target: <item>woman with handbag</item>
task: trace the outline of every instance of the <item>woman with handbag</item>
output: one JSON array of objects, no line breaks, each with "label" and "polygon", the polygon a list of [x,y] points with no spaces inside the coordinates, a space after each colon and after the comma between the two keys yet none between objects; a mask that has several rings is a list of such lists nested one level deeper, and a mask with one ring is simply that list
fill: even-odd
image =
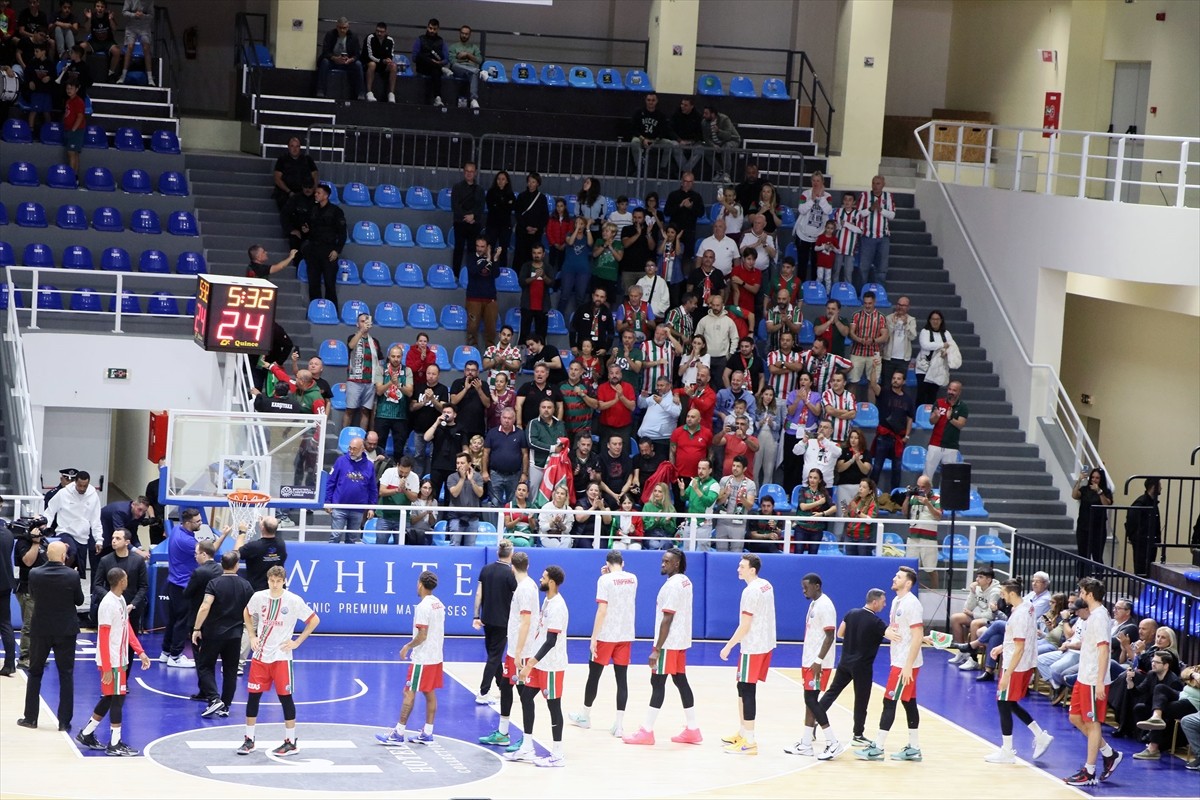
[{"label": "woman with handbag", "polygon": [[940,389],[948,384],[950,379],[950,370],[961,366],[961,356],[951,334],[946,330],[944,318],[940,311],[934,310],[929,315],[925,325],[918,335],[919,352],[915,368],[918,386],[916,401],[917,406],[932,404],[936,401]]}]

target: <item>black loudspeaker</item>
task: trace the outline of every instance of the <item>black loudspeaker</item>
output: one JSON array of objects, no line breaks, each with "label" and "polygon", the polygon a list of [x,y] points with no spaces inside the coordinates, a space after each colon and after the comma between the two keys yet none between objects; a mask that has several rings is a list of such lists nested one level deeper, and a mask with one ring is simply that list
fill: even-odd
[{"label": "black loudspeaker", "polygon": [[942,465],[942,479],[940,491],[941,507],[943,511],[964,511],[970,509],[971,466],[968,462]]}]

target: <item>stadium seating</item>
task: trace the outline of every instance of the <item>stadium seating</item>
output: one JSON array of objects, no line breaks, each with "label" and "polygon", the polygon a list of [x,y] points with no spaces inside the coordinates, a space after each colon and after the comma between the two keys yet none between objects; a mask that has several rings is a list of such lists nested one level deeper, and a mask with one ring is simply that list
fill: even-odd
[{"label": "stadium seating", "polygon": [[434,310],[430,305],[423,303],[417,303],[410,306],[407,315],[407,319],[409,326],[417,329],[428,330],[433,330],[437,329],[438,325]]},{"label": "stadium seating", "polygon": [[394,276],[394,281],[397,286],[404,288],[409,288],[420,289],[425,287],[425,281],[420,266],[414,263],[408,262],[396,265]]},{"label": "stadium seating", "polygon": [[319,347],[318,354],[327,367],[344,367],[348,365],[349,361],[348,347],[344,341],[337,339],[329,339],[322,342]]},{"label": "stadium seating", "polygon": [[[141,314],[142,311],[139,299],[128,290],[122,290],[120,298],[120,310],[122,314]],[[110,299],[108,311],[114,314],[117,310],[117,298],[115,294]]]},{"label": "stadium seating", "polygon": [[762,88],[762,97],[769,99],[786,100],[790,99],[786,85],[782,79],[778,78],[769,78],[764,80]]},{"label": "stadium seating", "polygon": [[132,214],[130,220],[130,229],[135,233],[161,235],[162,231],[158,216],[152,209],[137,209]]},{"label": "stadium seating", "polygon": [[453,290],[459,287],[453,270],[449,265],[443,264],[434,264],[428,269],[427,282],[431,288],[440,289]]},{"label": "stadium seating", "polygon": [[138,271],[143,273],[162,274],[170,274],[170,264],[165,254],[161,250],[153,249],[149,249],[142,252],[139,258],[139,262]]},{"label": "stadium seating", "polygon": [[933,426],[931,420],[932,405],[928,404],[923,404],[917,408],[914,420],[914,429],[923,430],[932,430]]},{"label": "stadium seating", "polygon": [[82,287],[71,293],[70,310],[77,312],[101,312],[102,308],[99,295],[96,290],[89,287]]},{"label": "stadium seating", "polygon": [[540,75],[540,80],[543,85],[555,87],[565,87],[569,85],[566,74],[562,66],[554,64],[547,64],[542,67]]},{"label": "stadium seating", "polygon": [[601,89],[612,90],[622,90],[625,88],[623,78],[621,72],[614,68],[603,68],[598,71],[596,78],[597,87]]},{"label": "stadium seating", "polygon": [[121,213],[118,209],[108,206],[102,206],[95,209],[92,220],[92,225],[95,230],[107,232],[120,232],[124,230],[124,225]]},{"label": "stadium seating", "polygon": [[97,166],[87,169],[84,175],[84,184],[88,191],[116,192],[116,184],[112,173],[106,168],[102,166]]},{"label": "stadium seating", "polygon": [[8,179],[9,183],[15,186],[26,187],[34,187],[39,185],[40,181],[38,171],[35,165],[29,162],[17,161],[9,164],[8,175]]},{"label": "stadium seating", "polygon": [[336,279],[337,285],[356,286],[361,284],[361,280],[359,270],[357,264],[352,260],[343,258],[338,260],[338,269]]},{"label": "stadium seating", "polygon": [[509,267],[503,267],[497,277],[496,285],[499,292],[514,293],[519,293],[521,290],[517,273]]},{"label": "stadium seating", "polygon": [[30,243],[24,248],[23,259],[24,266],[46,268],[55,266],[54,261],[53,252],[49,245],[38,243]]},{"label": "stadium seating", "polygon": [[20,144],[32,143],[33,139],[31,129],[27,121],[20,119],[7,119],[4,123],[1,135],[5,143]]},{"label": "stadium seating", "polygon": [[697,80],[697,94],[703,96],[725,96],[725,91],[721,79],[715,75],[710,73],[700,74]]},{"label": "stadium seating", "polygon": [[0,226],[9,224],[9,220],[8,216],[7,209],[3,202],[0,202]]},{"label": "stadium seating", "polygon": [[381,184],[376,187],[374,194],[374,201],[375,205],[383,208],[388,208],[399,209],[404,207],[401,195],[398,188],[392,184]]},{"label": "stadium seating", "polygon": [[178,138],[174,132],[165,129],[161,129],[154,132],[151,138],[151,148],[153,152],[163,154],[180,154],[181,150]]},{"label": "stadium seating", "polygon": [[37,295],[37,309],[42,310],[60,311],[63,310],[63,303],[61,295],[56,286],[44,284],[40,286]]},{"label": "stadium seating", "polygon": [[331,400],[332,409],[344,411],[346,408],[346,385],[343,381],[335,384],[331,387],[333,396]]},{"label": "stadium seating", "polygon": [[148,298],[146,310],[148,314],[175,316],[180,315],[177,299],[173,296],[166,292],[157,292],[152,297]]},{"label": "stadium seating", "polygon": [[446,330],[459,331],[466,331],[467,316],[466,309],[460,305],[454,304],[446,304],[442,309],[440,316],[440,326]]},{"label": "stadium seating", "polygon": [[449,187],[439,190],[436,199],[436,206],[439,210],[446,211],[452,211],[452,202],[451,191]]},{"label": "stadium seating", "polygon": [[430,350],[435,356],[436,364],[442,372],[451,370],[453,368],[447,351],[444,346],[437,344],[430,344]]},{"label": "stadium seating", "polygon": [[323,299],[314,299],[309,304],[307,315],[308,321],[316,325],[338,325],[337,309],[331,301]]},{"label": "stadium seating", "polygon": [[485,60],[481,66],[481,72],[488,73],[487,81],[495,83],[508,83],[507,69],[501,62],[494,60]]},{"label": "stadium seating", "polygon": [[548,313],[547,329],[547,333],[553,335],[564,335],[568,334],[568,330],[564,316],[558,309],[550,309]]},{"label": "stadium seating", "polygon": [[840,282],[833,285],[830,298],[839,301],[843,308],[850,307],[858,307],[862,305],[854,289],[853,285],[847,282]]},{"label": "stadium seating", "polygon": [[40,139],[43,144],[62,147],[64,143],[63,131],[61,123],[57,122],[43,124],[40,134]]},{"label": "stadium seating", "polygon": [[88,223],[86,214],[80,206],[71,204],[65,204],[59,207],[56,216],[56,224],[60,229],[69,230],[88,230]]},{"label": "stadium seating", "polygon": [[369,190],[366,185],[360,182],[350,182],[345,185],[342,194],[342,200],[347,206],[356,207],[368,207],[373,205]]},{"label": "stadium seating", "polygon": [[153,186],[149,174],[143,170],[135,168],[131,168],[123,173],[121,180],[121,188],[123,192],[133,194],[151,194],[153,191]]},{"label": "stadium seating", "polygon": [[15,260],[12,247],[8,242],[0,241],[0,266],[11,266],[15,264]]},{"label": "stadium seating", "polygon": [[351,440],[355,438],[365,439],[367,433],[363,428],[355,426],[347,426],[339,432],[338,445],[338,450],[343,453],[347,452]]},{"label": "stadium seating", "polygon": [[445,249],[447,245],[440,228],[436,225],[430,224],[420,226],[416,235],[416,241],[418,246],[429,249]]},{"label": "stadium seating", "polygon": [[730,82],[730,95],[735,97],[744,98],[754,98],[758,97],[758,93],[751,79],[745,76],[738,76],[732,78]]},{"label": "stadium seating", "polygon": [[115,271],[128,272],[132,271],[132,263],[129,253],[122,248],[118,247],[111,247],[104,250],[101,257],[101,269],[107,271]]},{"label": "stadium seating", "polygon": [[513,65],[511,73],[511,79],[513,83],[521,85],[538,85],[539,83],[537,68],[533,65],[527,62],[518,62]]},{"label": "stadium seating", "polygon": [[412,186],[406,191],[404,203],[409,209],[420,210],[432,210],[435,208],[434,199],[429,189],[422,186]]},{"label": "stadium seating", "polygon": [[357,319],[360,314],[371,314],[370,308],[365,301],[357,300],[351,300],[343,303],[341,318],[342,324],[353,326],[357,325]]},{"label": "stadium seating", "polygon": [[186,251],[179,254],[176,264],[176,273],[183,275],[194,275],[202,273],[206,270],[206,262],[204,256],[198,252]]},{"label": "stadium seating", "polygon": [[414,247],[415,245],[411,230],[407,224],[395,222],[387,225],[384,230],[383,234],[385,244],[394,247]]},{"label": "stadium seating", "polygon": [[186,178],[182,173],[175,171],[164,171],[160,176],[158,182],[158,190],[161,194],[169,196],[186,196],[190,193]]},{"label": "stadium seating", "polygon": [[67,164],[57,164],[50,167],[47,172],[46,179],[47,185],[52,188],[70,190],[74,190],[78,188],[78,181],[77,176],[73,169]]},{"label": "stadium seating", "polygon": [[44,228],[49,226],[47,220],[44,207],[40,203],[34,202],[23,202],[17,208],[15,216],[16,224],[22,227]]},{"label": "stadium seating", "polygon": [[375,222],[367,220],[361,220],[354,224],[351,233],[351,240],[357,244],[367,246],[382,246],[383,243],[379,228]]},{"label": "stadium seating", "polygon": [[862,291],[864,294],[868,291],[874,291],[876,298],[876,307],[881,308],[886,308],[892,306],[888,298],[886,289],[881,285],[877,283],[868,283],[863,286]]},{"label": "stadium seating", "polygon": [[806,349],[811,346],[815,339],[815,330],[813,324],[810,320],[805,319],[801,321],[800,329],[797,336],[797,344]]},{"label": "stadium seating", "polygon": [[168,219],[168,230],[171,235],[196,237],[199,236],[199,230],[194,216],[189,212],[180,210],[171,213]]},{"label": "stadium seating", "polygon": [[770,496],[774,502],[776,511],[783,513],[790,513],[794,507],[783,487],[777,484],[764,484],[759,491],[759,498]]},{"label": "stadium seating", "polygon": [[875,429],[879,424],[879,415],[878,408],[873,404],[866,402],[861,402],[857,404],[857,413],[852,422],[853,426],[869,430]]},{"label": "stadium seating", "polygon": [[828,296],[825,288],[822,283],[815,281],[807,281],[802,284],[803,302],[806,305],[811,305],[824,306],[828,300]]},{"label": "stadium seating", "polygon": [[386,263],[376,260],[365,263],[362,269],[362,276],[363,282],[370,286],[389,287],[393,285],[390,268]]},{"label": "stadium seating", "polygon": [[654,91],[654,87],[648,75],[644,70],[638,69],[632,69],[625,75],[625,86],[627,90],[639,92],[650,92]]},{"label": "stadium seating", "polygon": [[901,465],[903,470],[920,474],[924,472],[924,468],[926,455],[926,448],[921,446],[911,445],[904,448],[902,456],[902,461]]},{"label": "stadium seating", "polygon": [[86,125],[85,133],[84,147],[90,149],[107,149],[108,145],[107,134],[101,126],[93,125]]},{"label": "stadium seating", "polygon": [[588,89],[596,88],[596,84],[594,76],[592,72],[588,67],[582,66],[572,66],[569,71],[568,81],[570,85],[575,88]]},{"label": "stadium seating", "polygon": [[396,303],[389,301],[380,302],[376,307],[374,317],[375,323],[382,327],[391,328],[401,328],[405,327],[403,312],[401,307]]},{"label": "stadium seating", "polygon": [[478,365],[482,366],[482,358],[478,349],[472,346],[463,345],[459,347],[455,348],[452,361],[454,369],[460,371],[465,370],[465,366],[468,361],[475,361]]},{"label": "stadium seating", "polygon": [[114,145],[117,150],[131,152],[143,152],[145,148],[141,133],[133,128],[123,127],[117,130],[114,136]]},{"label": "stadium seating", "polygon": [[65,269],[83,269],[90,270],[94,268],[94,264],[91,252],[87,247],[79,245],[71,245],[64,249],[61,266]]}]

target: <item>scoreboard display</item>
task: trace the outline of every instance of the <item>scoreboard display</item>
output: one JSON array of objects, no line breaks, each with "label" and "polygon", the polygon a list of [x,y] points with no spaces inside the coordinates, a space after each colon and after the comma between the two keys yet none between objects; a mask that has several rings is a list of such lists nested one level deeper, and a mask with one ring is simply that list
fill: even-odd
[{"label": "scoreboard display", "polygon": [[200,274],[198,278],[194,317],[194,341],[206,351],[264,354],[269,351],[272,341],[278,287],[268,281],[261,279]]}]

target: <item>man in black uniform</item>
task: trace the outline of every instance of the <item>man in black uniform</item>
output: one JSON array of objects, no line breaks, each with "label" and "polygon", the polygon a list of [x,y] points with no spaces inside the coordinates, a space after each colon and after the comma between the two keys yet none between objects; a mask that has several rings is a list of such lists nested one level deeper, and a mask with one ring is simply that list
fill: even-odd
[{"label": "man in black uniform", "polygon": [[34,608],[34,600],[29,588],[29,576],[32,569],[47,564],[46,552],[49,541],[40,527],[31,527],[27,533],[15,537],[13,559],[18,569],[16,590],[22,621],[21,637],[19,647],[18,668],[30,669],[31,624]]},{"label": "man in black uniform", "polygon": [[281,210],[289,198],[301,192],[305,179],[309,180],[315,186],[318,181],[318,170],[316,164],[308,154],[303,152],[300,139],[292,136],[287,143],[287,153],[276,160],[273,169],[273,177],[274,187],[272,197]]},{"label": "man in black uniform", "polygon": [[846,614],[837,633],[843,640],[842,654],[831,685],[821,697],[819,704],[821,709],[826,712],[849,683],[854,682],[853,745],[865,747],[870,743],[864,737],[867,709],[872,688],[872,676],[873,664],[881,644],[887,625],[878,615],[885,605],[886,597],[882,590],[873,588],[867,593],[865,606],[851,611]]},{"label": "man in black uniform", "polygon": [[[209,703],[201,715],[207,718],[212,716],[227,717],[236,689],[244,624],[243,613],[254,591],[247,580],[238,575],[240,559],[238,550],[234,549],[222,555],[220,563],[222,573],[207,583],[203,600],[192,628],[192,644],[197,647],[197,670],[201,693]],[[219,694],[216,688],[215,667],[218,657],[222,663],[222,688]]]},{"label": "man in black uniform", "polygon": [[[4,648],[4,659],[3,666],[0,670],[0,676],[11,676],[15,671],[15,664],[17,652],[11,617],[11,598],[15,585],[12,571],[14,548],[14,536],[6,521],[0,519],[0,641]],[[4,498],[0,498],[1,504]]]},{"label": "man in black uniform", "polygon": [[[469,161],[464,163],[462,170],[463,179],[451,188],[451,201],[455,241],[452,262],[456,277],[460,276],[464,254],[475,247],[476,240],[482,230],[484,211],[484,189],[476,182],[477,168],[475,162]],[[500,245],[506,246],[507,242]]]},{"label": "man in black uniform", "polygon": [[316,202],[301,230],[307,237],[301,252],[307,264],[309,291],[309,300],[324,298],[330,300],[336,308],[338,304],[336,285],[338,258],[347,241],[347,226],[344,214],[340,208],[330,202],[331,187],[323,182],[316,187],[315,197]]},{"label": "man in black uniform", "polygon": [[286,201],[280,211],[280,219],[284,235],[288,238],[290,248],[299,251],[307,238],[302,229],[308,218],[315,203],[315,184],[311,178],[306,176],[301,182],[301,190],[291,195]]},{"label": "man in black uniform", "polygon": [[[94,620],[101,601],[110,589],[108,575],[111,569],[120,568],[126,573],[127,581],[123,595],[127,605],[130,625],[136,633],[141,630],[142,610],[145,606],[148,590],[148,576],[145,556],[136,551],[130,549],[130,534],[123,528],[116,528],[111,535],[111,551],[101,557],[93,576],[91,616]],[[127,668],[132,665],[134,659],[131,654]]]},{"label": "man in black uniform", "polygon": [[485,705],[489,702],[488,695],[493,679],[501,689],[507,679],[503,676],[503,659],[505,652],[510,607],[517,583],[512,566],[513,545],[511,541],[504,538],[497,547],[498,560],[481,569],[475,598],[474,629],[484,631],[487,656],[479,693],[475,699],[477,704]]},{"label": "man in black uniform", "polygon": [[48,505],[53,496],[58,493],[61,489],[75,482],[78,470],[74,468],[64,468],[59,471],[60,482],[58,486],[51,489],[46,492],[43,497],[44,504]]},{"label": "man in black uniform", "polygon": [[73,676],[76,638],[80,630],[76,608],[85,602],[77,571],[64,565],[67,549],[64,542],[54,541],[46,548],[47,563],[29,571],[29,590],[37,610],[30,627],[30,660],[26,690],[24,714],[16,723],[25,728],[37,728],[42,678],[49,653],[53,651],[59,680],[58,727],[59,731],[70,731],[74,697]]},{"label": "man in black uniform", "polygon": [[1133,548],[1134,573],[1138,575],[1148,575],[1161,537],[1161,527],[1158,500],[1161,489],[1160,478],[1152,477],[1144,480],[1144,493],[1132,503],[1133,508],[1128,511],[1125,524],[1126,538]]},{"label": "man in black uniform", "polygon": [[[220,563],[214,560],[219,544],[211,541],[200,541],[195,544],[195,559],[198,566],[191,574],[182,594],[182,599],[187,608],[187,620],[193,624],[188,625],[187,631],[197,627],[194,622],[205,597],[205,592],[210,581],[221,575],[222,571]],[[200,684],[200,691],[192,695],[189,699],[206,701],[210,698],[204,691],[203,684]]]}]

